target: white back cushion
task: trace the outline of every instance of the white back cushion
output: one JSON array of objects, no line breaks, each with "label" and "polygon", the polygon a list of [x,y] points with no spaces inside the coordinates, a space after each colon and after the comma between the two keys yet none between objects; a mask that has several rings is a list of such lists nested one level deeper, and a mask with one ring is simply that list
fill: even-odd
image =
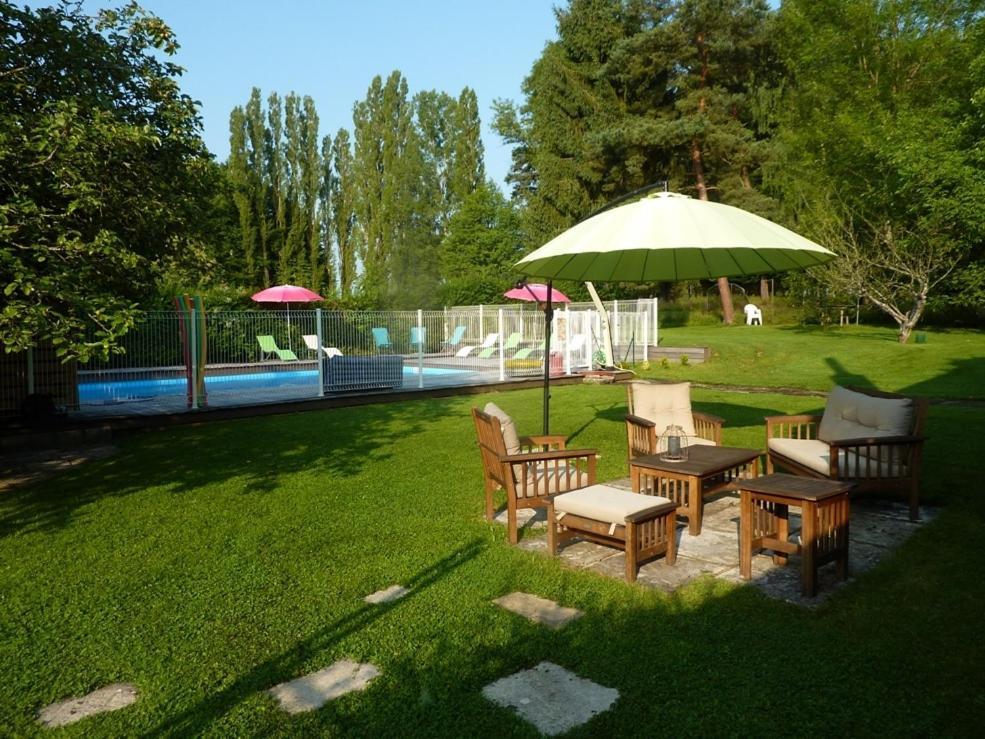
[{"label": "white back cushion", "polygon": [[859,438],[906,435],[911,432],[913,416],[913,400],[908,398],[897,399],[872,397],[837,385],[831,392],[818,431],[818,440],[831,441]]},{"label": "white back cushion", "polygon": [[520,452],[520,444],[518,435],[515,424],[511,417],[496,405],[491,402],[484,407],[484,412],[489,415],[498,418],[500,421],[507,454],[516,454]]},{"label": "white back cushion", "polygon": [[696,436],[690,400],[690,383],[661,384],[642,382],[631,382],[633,400],[631,413],[655,423],[658,438],[671,425],[681,426],[687,437]]}]

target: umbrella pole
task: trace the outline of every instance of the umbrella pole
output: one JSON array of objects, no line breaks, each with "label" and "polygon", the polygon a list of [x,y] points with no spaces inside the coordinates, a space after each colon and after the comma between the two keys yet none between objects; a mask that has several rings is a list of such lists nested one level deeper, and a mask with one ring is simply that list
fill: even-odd
[{"label": "umbrella pole", "polygon": [[547,286],[547,300],[545,310],[545,339],[543,405],[543,433],[545,436],[549,434],[549,414],[550,392],[550,354],[551,350],[550,345],[553,313],[552,296],[552,281],[548,281]]}]

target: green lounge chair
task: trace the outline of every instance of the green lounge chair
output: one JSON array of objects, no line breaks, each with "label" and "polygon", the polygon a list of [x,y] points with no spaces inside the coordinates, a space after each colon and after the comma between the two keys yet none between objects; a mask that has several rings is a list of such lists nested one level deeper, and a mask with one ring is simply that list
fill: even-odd
[{"label": "green lounge chair", "polygon": [[[518,332],[513,332],[507,339],[503,347],[504,351],[514,349],[518,347],[522,339],[522,335]],[[488,358],[494,356],[499,348],[495,346],[491,346],[479,352],[478,356],[481,358]]]},{"label": "green lounge chair", "polygon": [[378,352],[385,350],[390,350],[392,347],[387,327],[374,327],[371,330],[374,341]]},{"label": "green lounge chair", "polygon": [[298,358],[292,350],[288,349],[280,349],[277,345],[272,335],[257,335],[257,339],[261,350],[261,361],[265,360],[268,355],[276,355],[281,361],[298,361]]},{"label": "green lounge chair", "polygon": [[539,345],[531,347],[522,348],[517,351],[511,359],[527,359],[535,352],[543,352],[546,347],[546,341],[542,341]]}]

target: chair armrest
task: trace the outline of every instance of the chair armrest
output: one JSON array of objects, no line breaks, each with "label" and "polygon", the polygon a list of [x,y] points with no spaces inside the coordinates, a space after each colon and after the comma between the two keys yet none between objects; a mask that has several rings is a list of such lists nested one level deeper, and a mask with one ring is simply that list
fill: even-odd
[{"label": "chair armrest", "polygon": [[566,449],[562,450],[554,450],[543,452],[534,452],[509,455],[505,455],[499,458],[502,462],[513,463],[518,463],[555,460],[561,459],[594,458],[597,456],[597,450],[593,449]]},{"label": "chair armrest", "polygon": [[715,415],[697,411],[692,411],[692,415],[695,420],[699,419],[711,424],[719,425],[723,425],[725,421],[724,419]]},{"label": "chair armrest", "polygon": [[655,428],[655,423],[647,419],[631,414],[627,414],[625,418],[627,423],[628,423],[646,428]]},{"label": "chair armrest", "polygon": [[541,447],[546,446],[563,450],[566,448],[567,437],[562,435],[532,435],[530,436],[524,436],[519,439],[521,446],[534,447]]},{"label": "chair armrest", "polygon": [[872,446],[908,445],[921,443],[927,438],[923,436],[901,435],[902,436],[880,437],[871,437],[848,439],[833,440],[827,443],[833,448]]}]

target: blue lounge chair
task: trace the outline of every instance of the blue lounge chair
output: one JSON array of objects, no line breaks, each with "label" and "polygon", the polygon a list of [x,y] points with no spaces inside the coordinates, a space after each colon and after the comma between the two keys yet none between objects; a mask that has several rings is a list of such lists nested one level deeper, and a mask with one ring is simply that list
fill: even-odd
[{"label": "blue lounge chair", "polygon": [[410,332],[410,345],[413,350],[418,351],[424,351],[424,345],[426,341],[426,327],[411,327]]},{"label": "blue lounge chair", "polygon": [[462,325],[458,325],[455,329],[451,336],[442,344],[442,348],[451,351],[457,349],[461,343],[465,333],[466,327]]},{"label": "blue lounge chair", "polygon": [[377,352],[380,352],[384,350],[391,350],[392,346],[387,327],[375,327],[371,329]]}]

